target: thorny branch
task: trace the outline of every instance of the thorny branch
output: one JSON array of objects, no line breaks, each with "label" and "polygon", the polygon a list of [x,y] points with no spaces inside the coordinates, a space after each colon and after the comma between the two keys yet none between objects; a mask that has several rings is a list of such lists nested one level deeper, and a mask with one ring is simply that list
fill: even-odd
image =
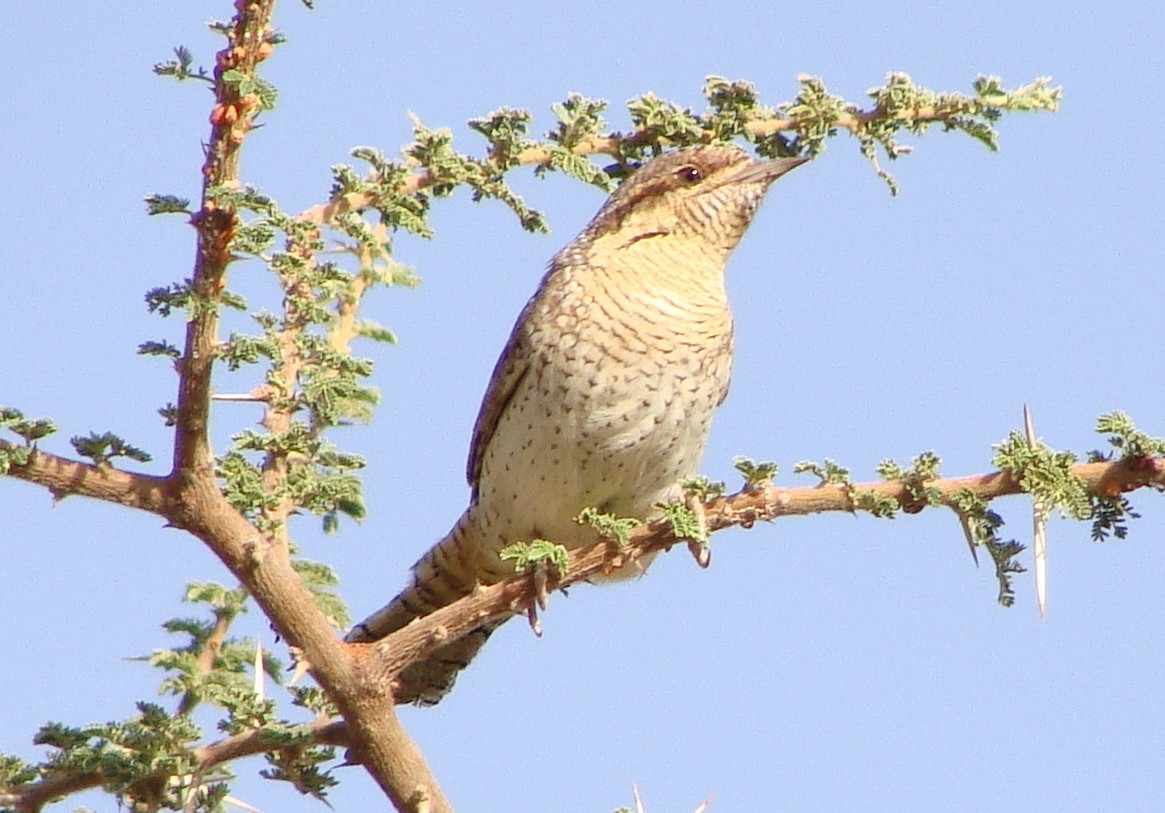
[{"label": "thorny branch", "polygon": [[[527,612],[537,596],[533,578],[519,573],[419,619],[380,641],[352,646],[367,649],[366,669],[389,681],[407,665],[423,658],[439,647],[468,633],[486,621]],[[750,527],[755,523],[785,516],[856,510],[852,494],[870,492],[895,500],[906,511],[921,509],[916,497],[902,481],[854,484],[852,489],[830,485],[794,488],[771,485],[749,486],[734,495],[716,497],[705,504],[704,513],[709,532],[733,526]],[[561,588],[620,567],[636,567],[635,561],[649,552],[668,549],[680,541],[666,519],[657,519],[632,529],[623,548],[609,539],[569,553],[567,569],[550,582],[550,588]],[[1111,496],[1143,487],[1165,488],[1165,457],[1139,457],[1120,461],[1079,464],[1071,469],[1090,493]],[[929,481],[924,485],[937,494],[938,504],[950,504],[958,492],[969,491],[984,500],[1026,493],[1015,475],[1005,470],[986,474]]]},{"label": "thorny branch", "polygon": [[[390,694],[369,690],[291,564],[285,521],[293,506],[284,498],[265,512],[266,533],[261,533],[229,504],[218,485],[208,438],[211,375],[218,345],[218,317],[238,214],[232,203],[220,201],[219,189],[237,188],[239,152],[259,110],[259,100],[239,92],[241,85],[223,79],[228,70],[253,76],[257,65],[271,53],[271,16],[275,0],[253,0],[237,3],[226,46],[215,58],[216,102],[211,114],[212,134],[207,147],[201,208],[193,219],[199,238],[192,285],[193,305],[182,356],[172,483],[177,491],[173,522],[200,537],[244,584],[278,630],[292,644],[301,648],[312,664],[314,676],[343,713],[366,758],[365,766],[398,809],[405,809],[419,787],[432,799],[434,812],[450,809],[419,751],[394,716]],[[298,313],[288,312],[284,339],[285,363],[272,383],[291,391],[297,372],[295,339],[287,334],[302,323]],[[263,482],[270,488],[287,473],[287,456],[270,453],[264,463]],[[285,429],[291,418],[285,400],[269,404],[265,420],[273,433]],[[280,279],[288,293],[300,282],[289,276]],[[306,246],[288,246],[309,255]]]}]

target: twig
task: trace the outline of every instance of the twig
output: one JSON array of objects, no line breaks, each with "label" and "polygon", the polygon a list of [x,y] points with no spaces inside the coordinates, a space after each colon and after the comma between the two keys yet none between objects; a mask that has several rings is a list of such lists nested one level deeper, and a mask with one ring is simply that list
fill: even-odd
[{"label": "twig", "polygon": [[[105,779],[99,770],[84,773],[50,776],[34,782],[9,788],[0,797],[0,806],[23,811],[36,811],[52,800],[100,786]],[[264,729],[254,729],[194,748],[190,753],[197,763],[196,772],[206,772],[218,765],[265,752],[270,749],[270,740]],[[347,726],[343,721],[314,721],[298,728],[295,732],[305,735],[308,744],[344,747],[349,745]],[[168,774],[160,773],[142,781],[168,779]]]},{"label": "twig", "polygon": [[[624,147],[648,144],[659,135],[644,129],[631,134],[591,135],[582,139],[570,149],[576,155],[606,155],[620,161]],[[359,192],[351,192],[336,197],[325,203],[311,207],[298,215],[299,220],[320,224],[331,223],[344,214],[372,206],[377,201],[373,195]],[[796,128],[798,121],[793,117],[775,116],[771,118],[753,120],[744,126],[751,137],[759,139]],[[957,112],[939,107],[919,107],[895,113],[894,120],[915,122],[944,122],[954,117]],[[872,121],[886,115],[881,109],[874,109],[840,114],[834,122],[836,127],[855,133]],[[438,179],[427,169],[420,169],[407,176],[398,192],[410,194],[432,186]],[[531,146],[519,152],[516,157],[517,165],[540,165],[552,159],[551,149],[543,146]],[[899,152],[910,152],[910,147],[901,147]]]},{"label": "twig", "polygon": [[[44,487],[58,499],[68,496],[85,496],[165,516],[170,508],[172,497],[171,483],[168,478],[124,471],[109,465],[96,465],[52,454],[38,449],[22,464],[12,463],[7,475]],[[0,448],[15,449],[17,445],[0,439]]]}]

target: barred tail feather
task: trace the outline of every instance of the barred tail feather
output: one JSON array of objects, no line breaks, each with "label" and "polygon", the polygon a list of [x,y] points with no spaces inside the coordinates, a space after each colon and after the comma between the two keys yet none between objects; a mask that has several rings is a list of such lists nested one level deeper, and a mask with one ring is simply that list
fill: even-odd
[{"label": "barred tail feather", "polygon": [[[481,578],[481,570],[465,555],[475,549],[468,539],[473,525],[468,510],[444,539],[431,548],[413,567],[413,582],[389,603],[353,627],[344,639],[351,643],[368,643],[384,638],[414,621],[469,594]],[[492,621],[437,649],[429,657],[406,668],[397,677],[396,702],[435,705],[450,691],[458,673],[465,668],[485,643],[489,636],[505,619]]]}]

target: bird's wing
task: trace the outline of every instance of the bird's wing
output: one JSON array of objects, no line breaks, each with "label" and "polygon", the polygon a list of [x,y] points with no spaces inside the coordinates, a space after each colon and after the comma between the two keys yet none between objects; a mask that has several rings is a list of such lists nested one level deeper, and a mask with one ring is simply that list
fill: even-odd
[{"label": "bird's wing", "polygon": [[533,304],[532,300],[519,318],[495,366],[474,426],[467,465],[467,478],[475,500],[485,454],[498,423],[522,382],[531,369],[532,351],[523,327],[526,320],[526,312]]}]

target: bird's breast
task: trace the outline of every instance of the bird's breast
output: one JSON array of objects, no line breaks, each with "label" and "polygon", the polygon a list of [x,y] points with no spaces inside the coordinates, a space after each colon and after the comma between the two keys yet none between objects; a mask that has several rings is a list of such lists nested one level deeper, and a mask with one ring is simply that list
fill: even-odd
[{"label": "bird's breast", "polygon": [[696,473],[714,412],[727,389],[731,365],[732,327],[727,305],[691,313],[677,298],[660,295],[621,302],[600,293],[576,299],[574,308],[543,315],[529,338],[530,368],[500,418],[484,457],[478,491],[480,511],[504,521],[496,533],[511,539],[537,536],[572,546],[591,542],[594,533],[573,521],[581,509],[590,505],[620,516],[647,517],[655,502],[672,497],[677,479]]}]

